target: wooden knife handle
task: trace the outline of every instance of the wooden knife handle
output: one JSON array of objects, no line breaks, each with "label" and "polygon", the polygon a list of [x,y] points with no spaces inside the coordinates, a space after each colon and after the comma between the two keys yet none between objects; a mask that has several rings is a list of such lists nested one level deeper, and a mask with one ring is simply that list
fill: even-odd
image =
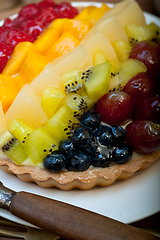
[{"label": "wooden knife handle", "polygon": [[14,194],[10,207],[10,212],[14,215],[34,225],[58,235],[66,239],[87,240],[138,240],[154,240],[159,238],[133,227],[114,220],[81,208],[77,207],[58,201],[50,199],[29,193],[23,192],[19,192]]}]

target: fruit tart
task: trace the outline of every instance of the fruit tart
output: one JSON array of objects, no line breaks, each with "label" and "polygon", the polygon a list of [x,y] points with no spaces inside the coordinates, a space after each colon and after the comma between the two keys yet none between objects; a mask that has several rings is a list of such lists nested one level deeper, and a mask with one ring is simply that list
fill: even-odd
[{"label": "fruit tart", "polygon": [[103,3],[101,7],[91,6],[77,9],[68,3],[57,4],[50,0],[45,0],[38,3],[25,6],[14,20],[6,19],[0,29],[1,50],[4,56],[0,58],[1,65],[0,106],[0,167],[8,173],[17,175],[20,180],[27,182],[34,182],[43,187],[55,187],[65,190],[76,188],[88,190],[96,186],[109,186],[117,180],[125,180],[158,159],[160,155],[160,68],[160,28],[154,23],[146,24],[144,14],[135,0],[123,0],[112,8]]}]

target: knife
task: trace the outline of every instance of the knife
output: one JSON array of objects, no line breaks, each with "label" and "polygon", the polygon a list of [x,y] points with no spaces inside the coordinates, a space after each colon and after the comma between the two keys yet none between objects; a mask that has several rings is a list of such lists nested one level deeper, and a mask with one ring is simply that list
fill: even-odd
[{"label": "knife", "polygon": [[23,191],[19,192],[15,192],[3,186],[3,185],[0,181],[0,208],[10,211],[14,215],[40,228],[51,232],[66,239],[75,240],[141,240],[155,240],[159,238],[151,234],[115,220],[90,211],[62,202],[26,192]]}]

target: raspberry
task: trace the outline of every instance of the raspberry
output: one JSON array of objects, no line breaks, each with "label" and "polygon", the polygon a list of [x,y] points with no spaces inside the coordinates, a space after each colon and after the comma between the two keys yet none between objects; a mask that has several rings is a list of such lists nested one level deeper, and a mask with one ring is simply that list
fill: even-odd
[{"label": "raspberry", "polygon": [[20,28],[22,30],[28,33],[31,38],[31,40],[32,42],[36,40],[36,39],[40,34],[43,30],[43,28],[38,24],[37,23],[35,20],[31,19],[27,20],[26,20],[21,23]]},{"label": "raspberry", "polygon": [[4,27],[0,27],[0,42],[5,41],[7,33],[6,29]]},{"label": "raspberry", "polygon": [[23,16],[24,19],[28,19],[29,18],[34,17],[38,14],[39,10],[39,7],[35,4],[29,4],[25,6],[24,6],[19,13],[19,16]]},{"label": "raspberry", "polygon": [[6,19],[5,20],[3,26],[5,28],[11,28],[12,26],[12,20],[8,18]]},{"label": "raspberry", "polygon": [[49,7],[54,7],[57,5],[52,1],[54,0],[45,0],[41,1],[39,4],[38,2],[38,7],[41,9]]},{"label": "raspberry", "polygon": [[54,19],[58,18],[58,15],[55,10],[51,7],[46,7],[48,8],[43,9],[40,13],[37,18],[37,21],[41,23],[40,24],[44,27],[54,20]]},{"label": "raspberry", "polygon": [[6,41],[8,44],[12,44],[13,47],[14,45],[14,47],[20,42],[30,41],[31,43],[31,39],[29,35],[27,35],[29,34],[25,32],[17,29],[11,29],[13,30],[9,31],[6,37],[7,38]]},{"label": "raspberry", "polygon": [[4,42],[1,42],[0,47],[0,73],[2,72],[11,54],[13,50],[12,46]]},{"label": "raspberry", "polygon": [[58,6],[58,13],[60,18],[69,18],[71,19],[75,17],[78,13],[77,9],[73,7],[68,3],[64,3],[66,2],[63,3]]}]

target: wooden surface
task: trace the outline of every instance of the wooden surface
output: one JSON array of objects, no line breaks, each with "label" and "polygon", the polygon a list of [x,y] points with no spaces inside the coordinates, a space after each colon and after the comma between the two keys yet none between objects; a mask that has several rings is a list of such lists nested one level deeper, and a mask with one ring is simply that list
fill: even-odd
[{"label": "wooden surface", "polygon": [[[131,224],[131,225],[145,230],[154,234],[155,234],[160,237],[160,213],[158,213],[154,215],[137,222]],[[19,1],[12,9],[8,9],[6,10],[0,11],[0,20],[12,15],[16,13],[20,10],[21,6],[28,2],[30,2],[26,0],[27,1],[23,0],[24,1]],[[152,0],[137,0],[143,10],[147,12],[151,13],[158,16],[158,14],[154,6],[154,1]],[[101,2],[115,3],[120,1],[118,0],[106,0],[108,1],[101,0]],[[5,240],[9,239],[7,238],[2,238],[0,235],[0,240],[4,239]],[[68,0],[64,0],[62,1],[66,1]],[[93,0],[91,1],[95,1],[97,0]],[[34,1],[35,0],[31,1],[34,2]],[[84,0],[79,0],[82,1]],[[58,2],[60,2],[59,0]]]}]

